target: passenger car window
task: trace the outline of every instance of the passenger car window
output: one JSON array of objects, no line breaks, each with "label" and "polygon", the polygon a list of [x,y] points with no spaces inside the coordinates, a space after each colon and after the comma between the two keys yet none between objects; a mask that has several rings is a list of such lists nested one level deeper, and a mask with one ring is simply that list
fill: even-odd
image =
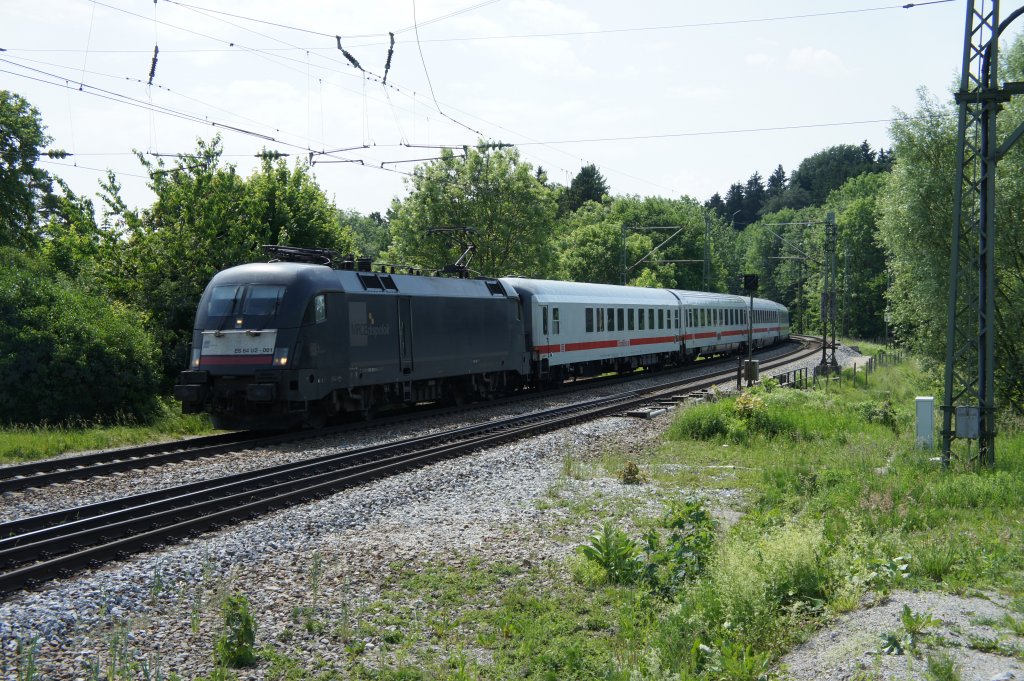
[{"label": "passenger car window", "polygon": [[560,331],[559,308],[552,308],[552,315],[553,333],[557,335]]},{"label": "passenger car window", "polygon": [[658,309],[658,329],[665,329],[664,322],[665,324],[664,313],[664,309]]},{"label": "passenger car window", "polygon": [[607,316],[607,331],[615,331],[615,311],[613,308],[609,308],[606,310]]},{"label": "passenger car window", "polygon": [[638,330],[645,330],[645,311],[641,308],[638,312]]},{"label": "passenger car window", "polygon": [[620,331],[625,329],[625,323],[624,319],[625,315],[625,312],[623,308],[617,308],[617,327]]},{"label": "passenger car window", "polygon": [[633,331],[635,328],[635,313],[634,309],[628,309],[627,312],[628,330]]},{"label": "passenger car window", "polygon": [[605,317],[603,309],[599,308],[596,308],[597,315],[597,331],[602,333],[605,329],[604,323]]},{"label": "passenger car window", "polygon": [[594,332],[594,312],[593,308],[585,308],[585,332]]}]

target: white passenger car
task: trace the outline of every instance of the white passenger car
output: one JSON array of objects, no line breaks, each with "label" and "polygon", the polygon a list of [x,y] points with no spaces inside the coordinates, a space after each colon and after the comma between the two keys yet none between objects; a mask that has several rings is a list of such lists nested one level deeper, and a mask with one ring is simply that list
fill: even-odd
[{"label": "white passenger car", "polygon": [[518,293],[522,302],[527,341],[537,376],[541,381],[558,382],[568,377],[632,371],[640,367],[655,367],[680,363],[701,356],[746,350],[749,335],[755,348],[765,346],[789,337],[788,312],[784,306],[768,300],[754,298],[752,334],[747,330],[751,299],[738,296],[676,290],[512,278],[501,280]]}]

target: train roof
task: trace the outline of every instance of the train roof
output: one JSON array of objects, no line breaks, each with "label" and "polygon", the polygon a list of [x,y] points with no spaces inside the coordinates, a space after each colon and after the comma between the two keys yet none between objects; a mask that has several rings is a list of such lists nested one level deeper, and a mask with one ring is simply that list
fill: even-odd
[{"label": "train roof", "polygon": [[332,269],[324,265],[289,262],[272,262],[244,264],[221,271],[211,281],[211,286],[230,284],[249,284],[258,283],[284,285],[290,288],[309,291],[336,291],[410,295],[417,296],[475,297],[501,296],[515,299],[519,296],[511,286],[504,285],[497,279],[466,279],[392,273]]},{"label": "train roof", "polygon": [[[685,305],[714,305],[724,307],[745,308],[750,306],[750,297],[728,294],[682,290],[585,283],[517,278],[503,278],[503,282],[508,286],[517,290],[522,295],[535,297],[541,302],[559,301],[595,304],[638,305],[661,304],[676,304],[681,301]],[[785,306],[767,299],[754,298],[754,308],[784,310]]]},{"label": "train roof", "polygon": [[599,303],[629,305],[678,304],[678,299],[667,289],[660,289],[601,284],[529,279],[523,278],[502,278],[502,282],[524,295],[537,298],[541,302],[556,300],[562,302]]}]

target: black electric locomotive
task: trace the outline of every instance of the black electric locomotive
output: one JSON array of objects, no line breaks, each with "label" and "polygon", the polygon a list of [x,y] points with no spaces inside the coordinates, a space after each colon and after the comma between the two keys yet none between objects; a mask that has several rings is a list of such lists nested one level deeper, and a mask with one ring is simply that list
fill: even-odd
[{"label": "black electric locomotive", "polygon": [[459,279],[334,269],[325,265],[290,262],[241,265],[218,273],[206,288],[197,310],[189,369],[183,372],[174,392],[187,413],[209,412],[217,428],[274,428],[319,423],[341,413],[363,413],[386,406],[427,401],[487,398],[520,387],[530,368],[518,295],[496,279]]}]

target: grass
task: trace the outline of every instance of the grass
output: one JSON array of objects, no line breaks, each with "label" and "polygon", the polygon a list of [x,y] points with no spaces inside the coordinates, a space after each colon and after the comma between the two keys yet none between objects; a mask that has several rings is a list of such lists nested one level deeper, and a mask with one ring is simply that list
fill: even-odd
[{"label": "grass", "polygon": [[191,435],[213,433],[208,417],[201,415],[181,415],[178,403],[168,400],[163,402],[161,412],[153,422],[148,424],[129,423],[108,425],[75,424],[31,426],[13,426],[0,428],[0,463],[20,463],[71,452],[85,451],[140,444]]}]

